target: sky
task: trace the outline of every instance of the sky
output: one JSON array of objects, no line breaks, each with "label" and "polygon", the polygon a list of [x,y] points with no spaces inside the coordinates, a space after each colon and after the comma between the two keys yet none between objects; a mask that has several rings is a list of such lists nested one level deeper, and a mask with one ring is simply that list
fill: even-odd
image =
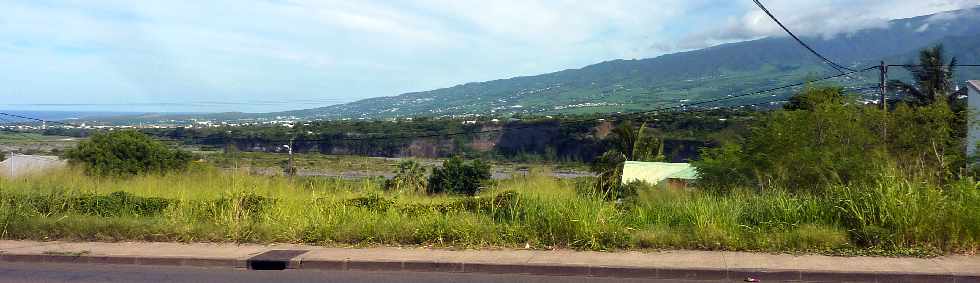
[{"label": "sky", "polygon": [[[464,83],[547,73],[617,59],[638,59],[725,43],[785,35],[749,0],[610,0],[606,1],[462,0],[359,0],[355,1],[309,0],[217,0],[201,1],[165,0],[63,0],[0,0],[0,109],[145,112],[265,112],[313,108],[368,98],[448,87]],[[890,19],[905,18],[980,5],[979,0],[763,0],[770,10],[799,35],[831,37],[862,29],[884,27]]]}]

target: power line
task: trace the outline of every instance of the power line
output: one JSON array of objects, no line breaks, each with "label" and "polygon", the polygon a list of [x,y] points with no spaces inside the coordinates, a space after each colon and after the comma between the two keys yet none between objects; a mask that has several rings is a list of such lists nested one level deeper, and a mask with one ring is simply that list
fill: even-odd
[{"label": "power line", "polygon": [[778,25],[797,42],[808,50],[813,54],[821,59],[825,62],[829,64],[832,68],[844,74],[844,70],[850,71],[854,71],[854,70],[843,66],[833,61],[832,61],[815,50],[803,41],[791,31],[775,17],[775,15],[768,10],[759,0],[753,0],[756,5],[763,11]]},{"label": "power line", "polygon": [[37,118],[20,115],[1,112],[0,111],[0,115],[2,115],[19,118],[23,119],[28,120],[45,123],[51,123],[68,126],[78,127],[78,125],[71,124],[57,121],[48,120]]},{"label": "power line", "polygon": [[4,122],[0,124],[6,125],[17,124],[12,121],[2,117],[1,115],[0,117],[0,121]]},{"label": "power line", "polygon": [[[657,112],[662,112],[677,109],[682,109],[694,106],[723,101],[781,90],[805,85],[811,83],[832,79],[870,70],[878,67],[872,67],[861,70],[847,72],[837,75],[829,76],[794,84],[771,88],[763,90],[696,102],[660,108],[647,111],[624,114],[617,114],[593,117],[582,119],[566,121],[561,124],[572,125],[592,121],[598,119],[623,119],[638,115],[644,115]],[[479,131],[465,131],[446,133],[431,133],[411,135],[387,136],[361,137],[347,137],[338,140],[354,141],[417,138],[446,137],[464,135],[471,135],[523,129],[534,127],[532,124],[515,127],[483,130]],[[37,121],[48,121],[43,119],[10,114],[0,112],[0,115],[7,115]],[[302,139],[307,142],[318,141],[333,141],[339,139]],[[206,137],[202,138],[190,137],[192,139],[204,140],[211,139],[225,139],[222,137]],[[262,139],[261,142],[285,142],[289,140],[280,140]],[[72,124],[57,122],[59,124],[77,126]],[[231,138],[234,140],[241,138]]]},{"label": "power line", "polygon": [[[771,88],[763,90],[733,95],[690,103],[671,106],[645,111],[622,114],[602,115],[581,119],[562,122],[565,125],[571,125],[593,121],[597,119],[622,119],[634,116],[669,111],[676,109],[686,109],[689,107],[696,106],[777,91],[801,86],[812,83],[847,76],[879,68],[875,66],[863,69],[844,72],[840,74],[809,80],[803,82]],[[464,135],[472,135],[514,130],[529,128],[534,127],[533,125],[525,125],[515,127],[474,131],[464,131],[445,133],[429,133],[410,135],[362,137],[347,137],[338,140],[353,141],[416,138],[445,137]],[[0,115],[4,115],[41,122],[46,122],[76,127],[80,127],[78,125],[7,113],[0,112]],[[203,140],[212,139],[226,139],[222,137],[188,137],[191,139]],[[310,142],[319,141],[335,141],[339,139],[302,139],[302,141]],[[262,139],[261,142],[285,142],[289,140],[282,140]],[[241,138],[230,138],[234,140]]]},{"label": "power line", "polygon": [[288,105],[308,103],[340,103],[349,102],[348,100],[338,99],[299,99],[297,100],[270,100],[248,101],[200,101],[178,102],[137,102],[127,103],[123,102],[117,103],[0,103],[0,105],[17,106],[39,106],[62,107],[102,106],[198,106],[203,107],[212,106],[235,105]]},{"label": "power line", "polygon": [[[893,67],[914,67],[921,66],[932,67],[937,65],[923,64],[890,64],[886,66]],[[939,67],[980,67],[980,64],[957,64],[953,65],[938,65],[938,68]]]},{"label": "power line", "polygon": [[[597,119],[610,119],[614,118],[619,119],[628,118],[632,116],[642,115],[673,110],[739,98],[782,90],[801,86],[812,83],[846,76],[875,69],[877,69],[877,66],[859,70],[851,71],[840,74],[809,80],[799,83],[781,86],[762,90],[701,101],[691,103],[659,108],[653,110],[623,114],[617,114],[601,116],[595,116],[583,119],[565,121],[561,124],[570,125],[593,121]],[[340,139],[303,139],[302,141],[312,142],[317,141],[334,141],[338,140],[353,141],[392,139],[443,137],[466,135],[472,135],[514,130],[535,127],[532,125],[525,125],[515,127],[474,131],[466,131],[446,133],[430,133],[415,135],[383,136],[367,137],[348,137]],[[289,140],[274,140],[264,139],[263,142],[285,142]],[[222,137],[215,137],[209,139],[217,139]]]},{"label": "power line", "polygon": [[[733,76],[726,76],[723,74],[719,74],[720,78],[718,79],[710,79],[715,82],[719,81],[723,81],[737,79],[741,79],[760,76],[757,74],[744,74]],[[556,109],[539,108],[541,109],[531,109],[531,111],[526,111],[522,114],[542,114],[558,110]],[[586,100],[574,100],[568,103],[596,103],[603,102],[599,99],[588,99]],[[795,78],[800,77],[795,74],[781,77],[777,79],[786,79],[791,77]],[[655,92],[646,91],[648,92],[640,92],[634,94],[643,95],[655,94]],[[700,84],[702,79],[699,78],[689,83],[692,84]],[[853,73],[863,80],[867,80],[867,78],[856,73]],[[637,87],[637,89],[645,89],[650,90],[654,87]],[[604,93],[608,91],[601,91]]]},{"label": "power line", "polygon": [[784,89],[802,86],[808,84],[840,77],[848,76],[852,74],[863,72],[875,69],[877,69],[877,66],[873,67],[869,67],[864,69],[848,71],[838,75],[829,76],[817,79],[809,80],[804,82],[776,87],[760,91],[747,93],[738,95],[725,97],[714,99],[693,103],[687,105],[675,106],[676,107],[684,107],[688,106],[705,104],[715,102],[742,97],[771,92]]}]

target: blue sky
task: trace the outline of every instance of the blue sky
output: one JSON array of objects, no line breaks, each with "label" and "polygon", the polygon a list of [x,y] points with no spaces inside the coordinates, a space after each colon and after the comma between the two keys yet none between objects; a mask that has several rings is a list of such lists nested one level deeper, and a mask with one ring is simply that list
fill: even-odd
[{"label": "blue sky", "polygon": [[[0,109],[205,112],[210,111],[263,112],[317,107],[367,98],[447,87],[463,83],[545,73],[616,59],[646,58],[673,52],[780,34],[779,30],[747,0],[653,0],[561,1],[373,0],[343,1],[285,0],[250,1],[240,0],[182,1],[0,0]],[[858,29],[882,27],[888,19],[902,18],[979,5],[980,0],[798,0],[772,0],[764,2],[794,30],[804,35],[835,36]]]}]

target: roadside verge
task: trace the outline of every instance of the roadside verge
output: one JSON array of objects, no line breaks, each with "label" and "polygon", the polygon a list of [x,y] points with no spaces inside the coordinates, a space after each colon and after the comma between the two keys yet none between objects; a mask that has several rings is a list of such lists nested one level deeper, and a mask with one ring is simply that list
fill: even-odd
[{"label": "roadside verge", "polygon": [[560,276],[581,276],[704,280],[742,280],[750,276],[765,281],[853,281],[876,282],[980,282],[980,257],[955,255],[929,259],[915,258],[843,257],[702,251],[624,252],[604,252],[509,250],[470,250],[456,251],[421,248],[366,248],[362,249],[332,248],[298,245],[264,245],[153,243],[129,242],[125,243],[0,241],[0,261],[13,262],[162,265],[262,269],[270,270],[286,269],[441,272],[509,273]]}]

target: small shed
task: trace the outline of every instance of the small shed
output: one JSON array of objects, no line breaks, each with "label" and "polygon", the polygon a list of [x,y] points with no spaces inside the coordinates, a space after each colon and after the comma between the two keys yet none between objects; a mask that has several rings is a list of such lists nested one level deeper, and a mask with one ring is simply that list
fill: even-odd
[{"label": "small shed", "polygon": [[626,161],[623,170],[622,183],[628,183],[636,181],[643,181],[650,184],[663,185],[669,189],[680,189],[687,188],[689,183],[697,178],[697,173],[696,169],[688,163],[641,162],[637,161]]},{"label": "small shed", "polygon": [[58,168],[64,167],[67,163],[56,156],[24,155],[15,154],[8,156],[8,158],[0,162],[0,176],[11,178]]}]

